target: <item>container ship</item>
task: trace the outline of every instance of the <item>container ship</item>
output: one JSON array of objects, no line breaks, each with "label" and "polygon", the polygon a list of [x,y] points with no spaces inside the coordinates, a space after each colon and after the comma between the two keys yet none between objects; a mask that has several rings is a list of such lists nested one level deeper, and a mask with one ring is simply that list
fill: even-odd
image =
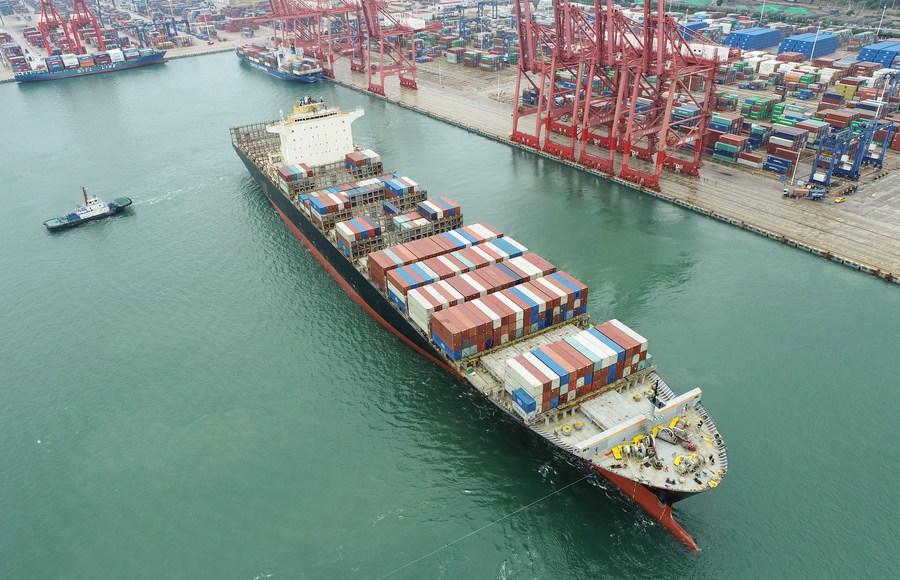
[{"label": "container ship", "polygon": [[150,49],[125,48],[84,55],[64,54],[56,56],[42,57],[34,56],[28,63],[28,70],[22,70],[14,73],[15,80],[21,83],[54,80],[126,70],[166,62],[165,51]]},{"label": "container ship", "polygon": [[297,82],[312,83],[319,81],[324,75],[323,69],[315,59],[303,56],[302,51],[298,53],[291,48],[272,49],[268,46],[255,43],[236,47],[235,51],[242,63],[280,79]]},{"label": "container ship", "polygon": [[280,217],[346,292],[372,316],[415,351],[468,384],[519,425],[549,442],[574,462],[608,479],[693,550],[698,546],[672,516],[673,503],[719,486],[728,471],[727,450],[716,426],[704,408],[699,387],[678,396],[656,371],[643,336],[617,319],[593,326],[587,314],[589,287],[484,221],[464,226],[461,206],[447,197],[429,198],[427,190],[405,175],[386,172],[378,153],[354,146],[350,124],[364,114],[361,109],[346,112],[306,96],[285,119],[231,128],[232,146]]}]

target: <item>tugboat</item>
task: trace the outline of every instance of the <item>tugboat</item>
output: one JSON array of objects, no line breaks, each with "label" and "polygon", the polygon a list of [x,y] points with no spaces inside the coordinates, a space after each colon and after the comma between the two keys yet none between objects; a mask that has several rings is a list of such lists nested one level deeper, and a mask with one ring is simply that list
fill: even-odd
[{"label": "tugboat", "polygon": [[56,231],[73,227],[83,223],[116,214],[132,204],[132,200],[127,197],[117,197],[110,203],[105,203],[95,196],[88,196],[85,186],[81,188],[84,198],[84,205],[77,206],[73,212],[65,216],[49,219],[43,223],[49,231]]}]

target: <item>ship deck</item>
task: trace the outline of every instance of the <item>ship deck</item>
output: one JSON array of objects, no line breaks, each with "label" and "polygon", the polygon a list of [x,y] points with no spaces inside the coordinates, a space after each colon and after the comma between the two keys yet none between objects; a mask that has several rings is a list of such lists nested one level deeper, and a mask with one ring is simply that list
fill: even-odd
[{"label": "ship deck", "polygon": [[[620,380],[600,391],[586,395],[568,404],[536,416],[528,422],[532,429],[556,445],[593,464],[649,486],[684,493],[697,493],[716,486],[728,472],[727,450],[715,424],[703,407],[699,397],[688,399],[666,414],[662,410],[679,399],[652,366],[645,370]],[[471,384],[497,404],[514,415],[512,398],[503,387],[506,360],[575,334],[583,329],[576,323],[566,323],[549,329],[508,346],[502,346],[465,362],[473,370],[465,376]],[[675,417],[680,418],[688,438],[696,446],[692,451],[654,436],[653,441],[661,465],[659,469],[636,456],[617,458],[610,448],[634,442],[626,434],[650,431],[655,427],[669,426]],[[637,417],[647,419],[646,423],[611,440],[607,449],[585,451],[582,445]],[[674,460],[694,454],[703,458],[696,470],[679,473]],[[650,402],[658,380],[657,393],[663,409]]]}]

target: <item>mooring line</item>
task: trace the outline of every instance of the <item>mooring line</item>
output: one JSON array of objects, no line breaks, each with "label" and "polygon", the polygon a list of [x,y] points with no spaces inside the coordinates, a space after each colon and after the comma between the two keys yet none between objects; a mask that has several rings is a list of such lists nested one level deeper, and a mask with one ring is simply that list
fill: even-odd
[{"label": "mooring line", "polygon": [[550,497],[589,478],[589,474],[565,486],[553,491],[542,497],[481,527],[458,538],[391,571],[378,577],[378,580],[386,578],[420,561],[425,559],[478,533],[528,508],[533,506]]}]

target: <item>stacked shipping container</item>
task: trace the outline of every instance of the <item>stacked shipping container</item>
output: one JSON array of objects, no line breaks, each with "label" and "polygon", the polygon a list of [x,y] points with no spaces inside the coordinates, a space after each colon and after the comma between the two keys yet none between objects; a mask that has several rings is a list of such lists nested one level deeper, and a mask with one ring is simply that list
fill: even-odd
[{"label": "stacked shipping container", "polygon": [[453,280],[454,276],[466,276],[466,273],[506,260],[520,256],[527,251],[526,247],[507,237],[488,242],[403,266],[388,271],[386,287],[389,296],[402,310],[406,310],[406,298],[409,290],[447,279]]},{"label": "stacked shipping container", "polygon": [[[557,267],[535,254],[526,254],[504,261],[465,269],[454,276],[448,276],[430,284],[409,290],[406,298],[409,316],[417,326],[426,333],[430,332],[431,319],[434,313],[464,302],[471,297],[476,297],[480,294],[473,286],[474,279],[464,279],[461,275],[473,271],[480,275],[479,280],[489,280],[495,289],[504,289],[554,273]],[[462,249],[460,253],[468,251]],[[446,257],[441,255],[438,259]]]},{"label": "stacked shipping container", "polygon": [[583,284],[565,272],[558,272],[483,296],[434,313],[432,317],[432,339],[452,360],[459,360],[567,320],[586,312],[588,288]]},{"label": "stacked shipping container", "polygon": [[382,228],[365,217],[358,217],[340,222],[335,225],[335,229],[338,246],[347,257],[357,258],[374,251],[380,250],[383,245]]},{"label": "stacked shipping container", "polygon": [[386,274],[392,269],[424,260],[494,240],[503,237],[503,233],[488,224],[482,222],[433,236],[393,246],[384,250],[369,254],[367,261],[369,276],[374,283],[384,291],[386,288]]},{"label": "stacked shipping container", "polygon": [[525,420],[540,412],[545,412],[571,402],[589,393],[602,388],[649,365],[646,339],[616,319],[566,338],[562,339],[507,360],[504,384],[507,391],[511,393],[517,411]]},{"label": "stacked shipping container", "polygon": [[731,32],[726,38],[724,44],[728,46],[738,47],[746,51],[759,50],[774,46],[779,44],[783,37],[781,31],[773,28],[761,28],[757,27]]},{"label": "stacked shipping container", "polygon": [[791,53],[802,53],[803,57],[807,60],[834,53],[838,49],[839,40],[838,36],[830,33],[823,33],[810,33],[802,34],[786,38],[779,46],[778,54]]}]

